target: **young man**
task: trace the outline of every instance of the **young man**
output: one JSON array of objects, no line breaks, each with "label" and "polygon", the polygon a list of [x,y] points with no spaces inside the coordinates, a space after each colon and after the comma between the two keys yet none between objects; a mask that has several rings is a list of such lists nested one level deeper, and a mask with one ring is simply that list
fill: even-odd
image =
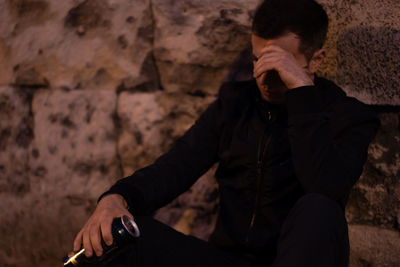
[{"label": "young man", "polygon": [[[347,225],[344,215],[344,208],[351,188],[360,176],[367,154],[367,148],[379,125],[378,119],[363,104],[352,98],[348,98],[343,91],[331,82],[315,75],[324,57],[322,46],[326,37],[328,18],[321,6],[312,0],[266,0],[257,10],[253,21],[252,38],[254,65],[254,81],[227,83],[222,86],[218,97],[168,153],[164,154],[153,164],[119,181],[101,197],[95,212],[77,236],[74,243],[74,250],[78,250],[83,243],[87,256],[102,254],[101,235],[107,244],[112,244],[110,224],[114,218],[124,215],[133,216],[141,229],[143,235],[132,247],[130,251],[115,261],[111,266],[329,266],[347,266],[349,253]],[[188,189],[204,173],[216,162],[220,164],[215,176],[219,184],[220,202],[217,224],[209,242],[183,235],[149,217],[155,210],[163,206]]]}]

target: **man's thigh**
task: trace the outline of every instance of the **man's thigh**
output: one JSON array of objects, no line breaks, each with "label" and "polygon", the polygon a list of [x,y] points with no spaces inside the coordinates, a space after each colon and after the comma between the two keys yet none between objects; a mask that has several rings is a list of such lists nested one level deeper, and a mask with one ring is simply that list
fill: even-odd
[{"label": "man's thigh", "polygon": [[128,250],[122,254],[106,267],[126,267],[130,266],[145,267],[156,266],[154,267],[169,266],[177,267],[182,266],[215,266],[222,267],[226,266],[245,267],[250,266],[248,260],[227,252],[221,250],[209,243],[191,236],[187,236],[156,220],[151,217],[143,216],[139,216],[134,218],[141,232],[141,237],[136,240],[133,244],[129,246]]}]

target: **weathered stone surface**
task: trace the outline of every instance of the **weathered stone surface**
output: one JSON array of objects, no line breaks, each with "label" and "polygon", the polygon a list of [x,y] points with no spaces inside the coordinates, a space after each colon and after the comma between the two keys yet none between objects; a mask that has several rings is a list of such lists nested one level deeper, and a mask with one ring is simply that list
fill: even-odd
[{"label": "weathered stone surface", "polygon": [[400,230],[400,223],[399,219],[400,209],[400,183],[399,179],[400,173],[400,143],[399,118],[398,114],[381,114],[380,119],[382,125],[375,139],[371,144],[368,152],[369,156],[360,180],[352,191],[347,208],[347,217],[350,223],[372,225]]},{"label": "weathered stone surface", "polygon": [[189,129],[202,112],[206,109],[211,102],[215,100],[215,95],[208,96],[204,95],[191,95],[175,93],[158,93],[157,96],[157,100],[162,108],[167,111],[167,120],[165,120],[165,126],[164,131],[166,135],[164,136],[170,140],[174,140],[181,136],[185,131]]},{"label": "weathered stone surface", "polygon": [[[5,23],[0,24],[0,56],[7,59],[0,62],[0,69],[8,70],[1,78],[0,82],[7,82],[11,80],[18,84],[28,70],[34,69],[38,76],[47,80],[52,88],[74,88],[109,89],[114,90],[125,80],[129,79],[133,87],[141,85],[142,87],[149,83],[153,86],[158,86],[158,74],[147,65],[155,65],[151,55],[153,22],[149,1],[115,1],[111,0],[61,1],[14,1],[8,0],[1,3],[0,15]],[[9,68],[23,71],[10,73]],[[11,77],[2,77],[8,73]],[[4,52],[8,52],[7,58]]]},{"label": "weathered stone surface", "polygon": [[[15,146],[13,142],[5,142],[5,145],[14,145],[8,152],[12,161],[6,166],[15,168],[15,181],[1,179],[2,190],[0,196],[2,215],[0,219],[0,266],[54,266],[60,264],[60,260],[66,252],[70,251],[73,238],[94,208],[99,194],[105,190],[121,175],[117,154],[117,142],[113,117],[116,111],[116,94],[111,91],[97,91],[95,95],[88,91],[79,91],[41,90],[36,92],[32,104],[32,110],[34,123],[33,132],[34,138],[32,142],[24,131],[20,138],[16,133],[20,127],[24,127],[24,120],[29,114],[29,106],[18,98],[12,88],[2,88],[2,121],[6,128],[9,124],[12,139],[21,140]],[[25,186],[29,190],[22,195],[14,191]],[[14,186],[19,180],[23,181],[22,185]],[[8,103],[4,100],[8,97]]]},{"label": "weathered stone surface", "polygon": [[49,84],[48,80],[39,73],[35,68],[31,68],[25,69],[19,67],[14,70],[16,74],[15,82],[14,84],[19,87],[22,88],[46,88],[50,85]]},{"label": "weathered stone surface", "polygon": [[10,13],[16,18],[18,19],[18,27],[25,27],[29,25],[36,24],[40,24],[51,18],[50,17],[49,8],[49,4],[47,1],[39,0],[34,1],[18,0],[5,0],[6,4]]},{"label": "weathered stone surface", "polygon": [[400,247],[400,233],[397,231],[387,230],[382,228],[359,225],[351,225],[349,228],[349,233],[351,252],[350,266],[355,267],[383,267],[400,266],[400,261],[399,255]]},{"label": "weathered stone surface", "polygon": [[72,250],[72,246],[73,238],[83,224],[89,213],[93,212],[95,205],[95,201],[83,197],[79,200],[66,197],[61,197],[54,194],[50,190],[46,193],[32,193],[22,198],[18,196],[9,194],[0,194],[1,209],[0,226],[0,266],[21,266],[30,267],[41,266],[45,267],[60,266],[62,259],[66,253]]},{"label": "weathered stone surface", "polygon": [[[10,87],[0,87],[0,195],[5,193],[20,196],[25,195],[30,189],[30,184],[27,176],[28,172],[28,146],[32,139],[32,119],[29,108],[29,103],[26,98],[21,95],[16,88]],[[1,210],[8,208],[1,203]]]},{"label": "weathered stone surface", "polygon": [[[13,82],[12,77],[12,68],[10,64],[9,63],[10,59],[9,52],[10,54],[10,49],[2,38],[0,38],[0,85],[8,85],[12,83]],[[0,2],[0,9],[2,8],[2,4]]]},{"label": "weathered stone surface", "polygon": [[359,26],[350,29],[344,33],[339,37],[337,50],[338,54],[337,58],[339,66],[336,79],[338,83],[342,85],[349,95],[355,97],[368,104],[375,104],[386,105],[384,104],[396,105],[400,104],[400,66],[400,31],[388,28],[380,27]]},{"label": "weathered stone surface", "polygon": [[127,176],[133,173],[134,171],[151,163],[162,153],[162,143],[165,142],[161,127],[164,121],[166,111],[157,103],[155,94],[151,93],[130,93],[124,92],[119,95],[118,108],[118,113],[119,123],[121,127],[121,135],[118,141],[118,148],[123,168],[123,175]]},{"label": "weathered stone surface", "polygon": [[194,122],[199,115],[215,97],[211,96],[207,97],[201,97],[175,93],[168,93],[159,91],[155,93],[121,93],[119,97],[118,111],[119,123],[121,127],[121,135],[118,142],[119,152],[123,166],[125,176],[130,174],[134,171],[151,163],[159,156],[170,148],[174,140],[183,134]]},{"label": "weathered stone surface", "polygon": [[[108,188],[115,180],[121,176],[117,153],[117,138],[113,118],[116,111],[117,98],[114,91],[97,91],[95,95],[88,91],[73,91],[73,92],[41,90],[35,94],[32,105],[32,110],[34,114],[34,140],[31,144],[29,164],[31,170],[30,179],[32,193],[29,197],[37,201],[33,207],[30,203],[27,207],[41,212],[28,211],[21,218],[28,221],[27,215],[33,216],[33,231],[37,232],[50,224],[49,228],[40,233],[40,240],[46,240],[54,238],[51,231],[62,231],[56,234],[57,239],[53,240],[48,244],[42,241],[37,251],[46,251],[50,257],[61,259],[64,253],[69,251],[75,235],[93,210],[98,196]],[[35,246],[29,238],[26,245]],[[62,218],[63,222],[58,227],[58,221]],[[33,253],[31,261],[36,259]]]},{"label": "weathered stone surface", "polygon": [[154,46],[155,46],[155,55],[163,86],[168,91],[182,91],[192,92],[199,91],[211,94],[215,93],[220,83],[226,75],[229,67],[237,57],[240,52],[250,44],[250,36],[251,12],[256,6],[259,1],[254,0],[245,2],[241,1],[173,1],[155,0],[152,4],[156,23]]},{"label": "weathered stone surface", "polygon": [[[325,7],[330,19],[330,24],[327,42],[325,46],[327,53],[327,57],[320,73],[324,76],[329,78],[342,80],[344,75],[348,79],[355,78],[352,84],[357,86],[348,87],[344,86],[347,92],[373,104],[385,104],[400,105],[398,90],[395,86],[390,85],[389,88],[382,88],[379,83],[384,79],[386,83],[390,78],[388,73],[385,79],[381,72],[384,69],[393,74],[392,67],[398,66],[398,54],[382,53],[382,49],[389,51],[399,51],[398,40],[398,31],[400,28],[400,22],[397,18],[400,11],[400,2],[393,0],[386,0],[378,1],[370,0],[358,1],[336,0],[317,0]],[[365,58],[356,58],[352,55],[350,60],[342,57],[349,55],[353,53]],[[370,73],[362,73],[368,66],[373,67]],[[366,28],[373,29],[373,32],[369,31],[361,30]],[[378,88],[371,87],[371,84],[377,84]],[[390,95],[396,95],[394,99],[389,98]],[[361,80],[356,74],[361,73]],[[374,66],[374,62],[378,62],[378,66]],[[367,43],[373,46],[367,48]],[[372,49],[377,47],[382,44],[377,50]],[[376,75],[379,81],[374,81]],[[375,39],[379,43],[372,43]],[[362,61],[366,65],[360,65]],[[344,62],[344,70],[341,69]],[[393,62],[396,66],[390,66]],[[399,79],[395,79],[397,85]],[[386,37],[385,33],[390,33]],[[356,44],[360,44],[357,48]],[[350,73],[345,74],[346,71]]]},{"label": "weathered stone surface", "polygon": [[214,228],[218,206],[217,191],[218,186],[214,177],[216,165],[205,174],[186,192],[165,207],[157,211],[155,218],[169,225],[173,226],[176,230],[186,234],[192,235],[204,240],[207,240]]},{"label": "weathered stone surface", "polygon": [[97,91],[95,95],[88,91],[79,91],[67,92],[59,90],[54,91],[40,90],[34,97],[32,107],[34,115],[34,140],[31,144],[30,151],[31,182],[37,192],[51,192],[59,196],[82,196],[95,199],[100,195],[113,180],[119,176],[119,163],[116,159],[117,155],[116,145],[117,141],[113,119],[113,115],[116,110],[116,93],[111,91]]}]

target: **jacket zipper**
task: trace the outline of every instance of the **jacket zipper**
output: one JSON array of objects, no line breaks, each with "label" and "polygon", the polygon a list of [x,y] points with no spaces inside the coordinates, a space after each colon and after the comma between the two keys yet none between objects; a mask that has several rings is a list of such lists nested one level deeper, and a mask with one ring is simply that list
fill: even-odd
[{"label": "jacket zipper", "polygon": [[[249,240],[249,236],[251,231],[254,226],[255,218],[261,192],[262,170],[262,164],[266,149],[269,144],[271,138],[266,138],[268,139],[264,141],[268,128],[268,126],[266,126],[262,136],[261,137],[259,143],[257,157],[257,187],[256,196],[250,223],[247,233],[246,240],[246,244],[248,244]],[[268,121],[272,120],[271,119],[271,113],[269,110],[267,114],[268,118]]]}]

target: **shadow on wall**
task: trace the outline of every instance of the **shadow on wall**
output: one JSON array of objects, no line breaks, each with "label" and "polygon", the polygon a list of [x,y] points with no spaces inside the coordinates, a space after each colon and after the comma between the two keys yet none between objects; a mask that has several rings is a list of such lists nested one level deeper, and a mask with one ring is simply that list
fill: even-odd
[{"label": "shadow on wall", "polygon": [[224,81],[244,81],[249,80],[253,78],[253,64],[251,58],[252,60],[252,50],[251,46],[244,50],[240,53],[237,59],[232,66],[227,76]]},{"label": "shadow on wall", "polygon": [[400,32],[399,30],[382,27],[362,26],[357,26],[346,31],[338,38],[337,49],[338,53],[337,58],[339,68],[338,68],[336,81],[350,95],[359,99],[367,104],[384,105],[400,105],[400,95],[399,91],[400,87]]}]

